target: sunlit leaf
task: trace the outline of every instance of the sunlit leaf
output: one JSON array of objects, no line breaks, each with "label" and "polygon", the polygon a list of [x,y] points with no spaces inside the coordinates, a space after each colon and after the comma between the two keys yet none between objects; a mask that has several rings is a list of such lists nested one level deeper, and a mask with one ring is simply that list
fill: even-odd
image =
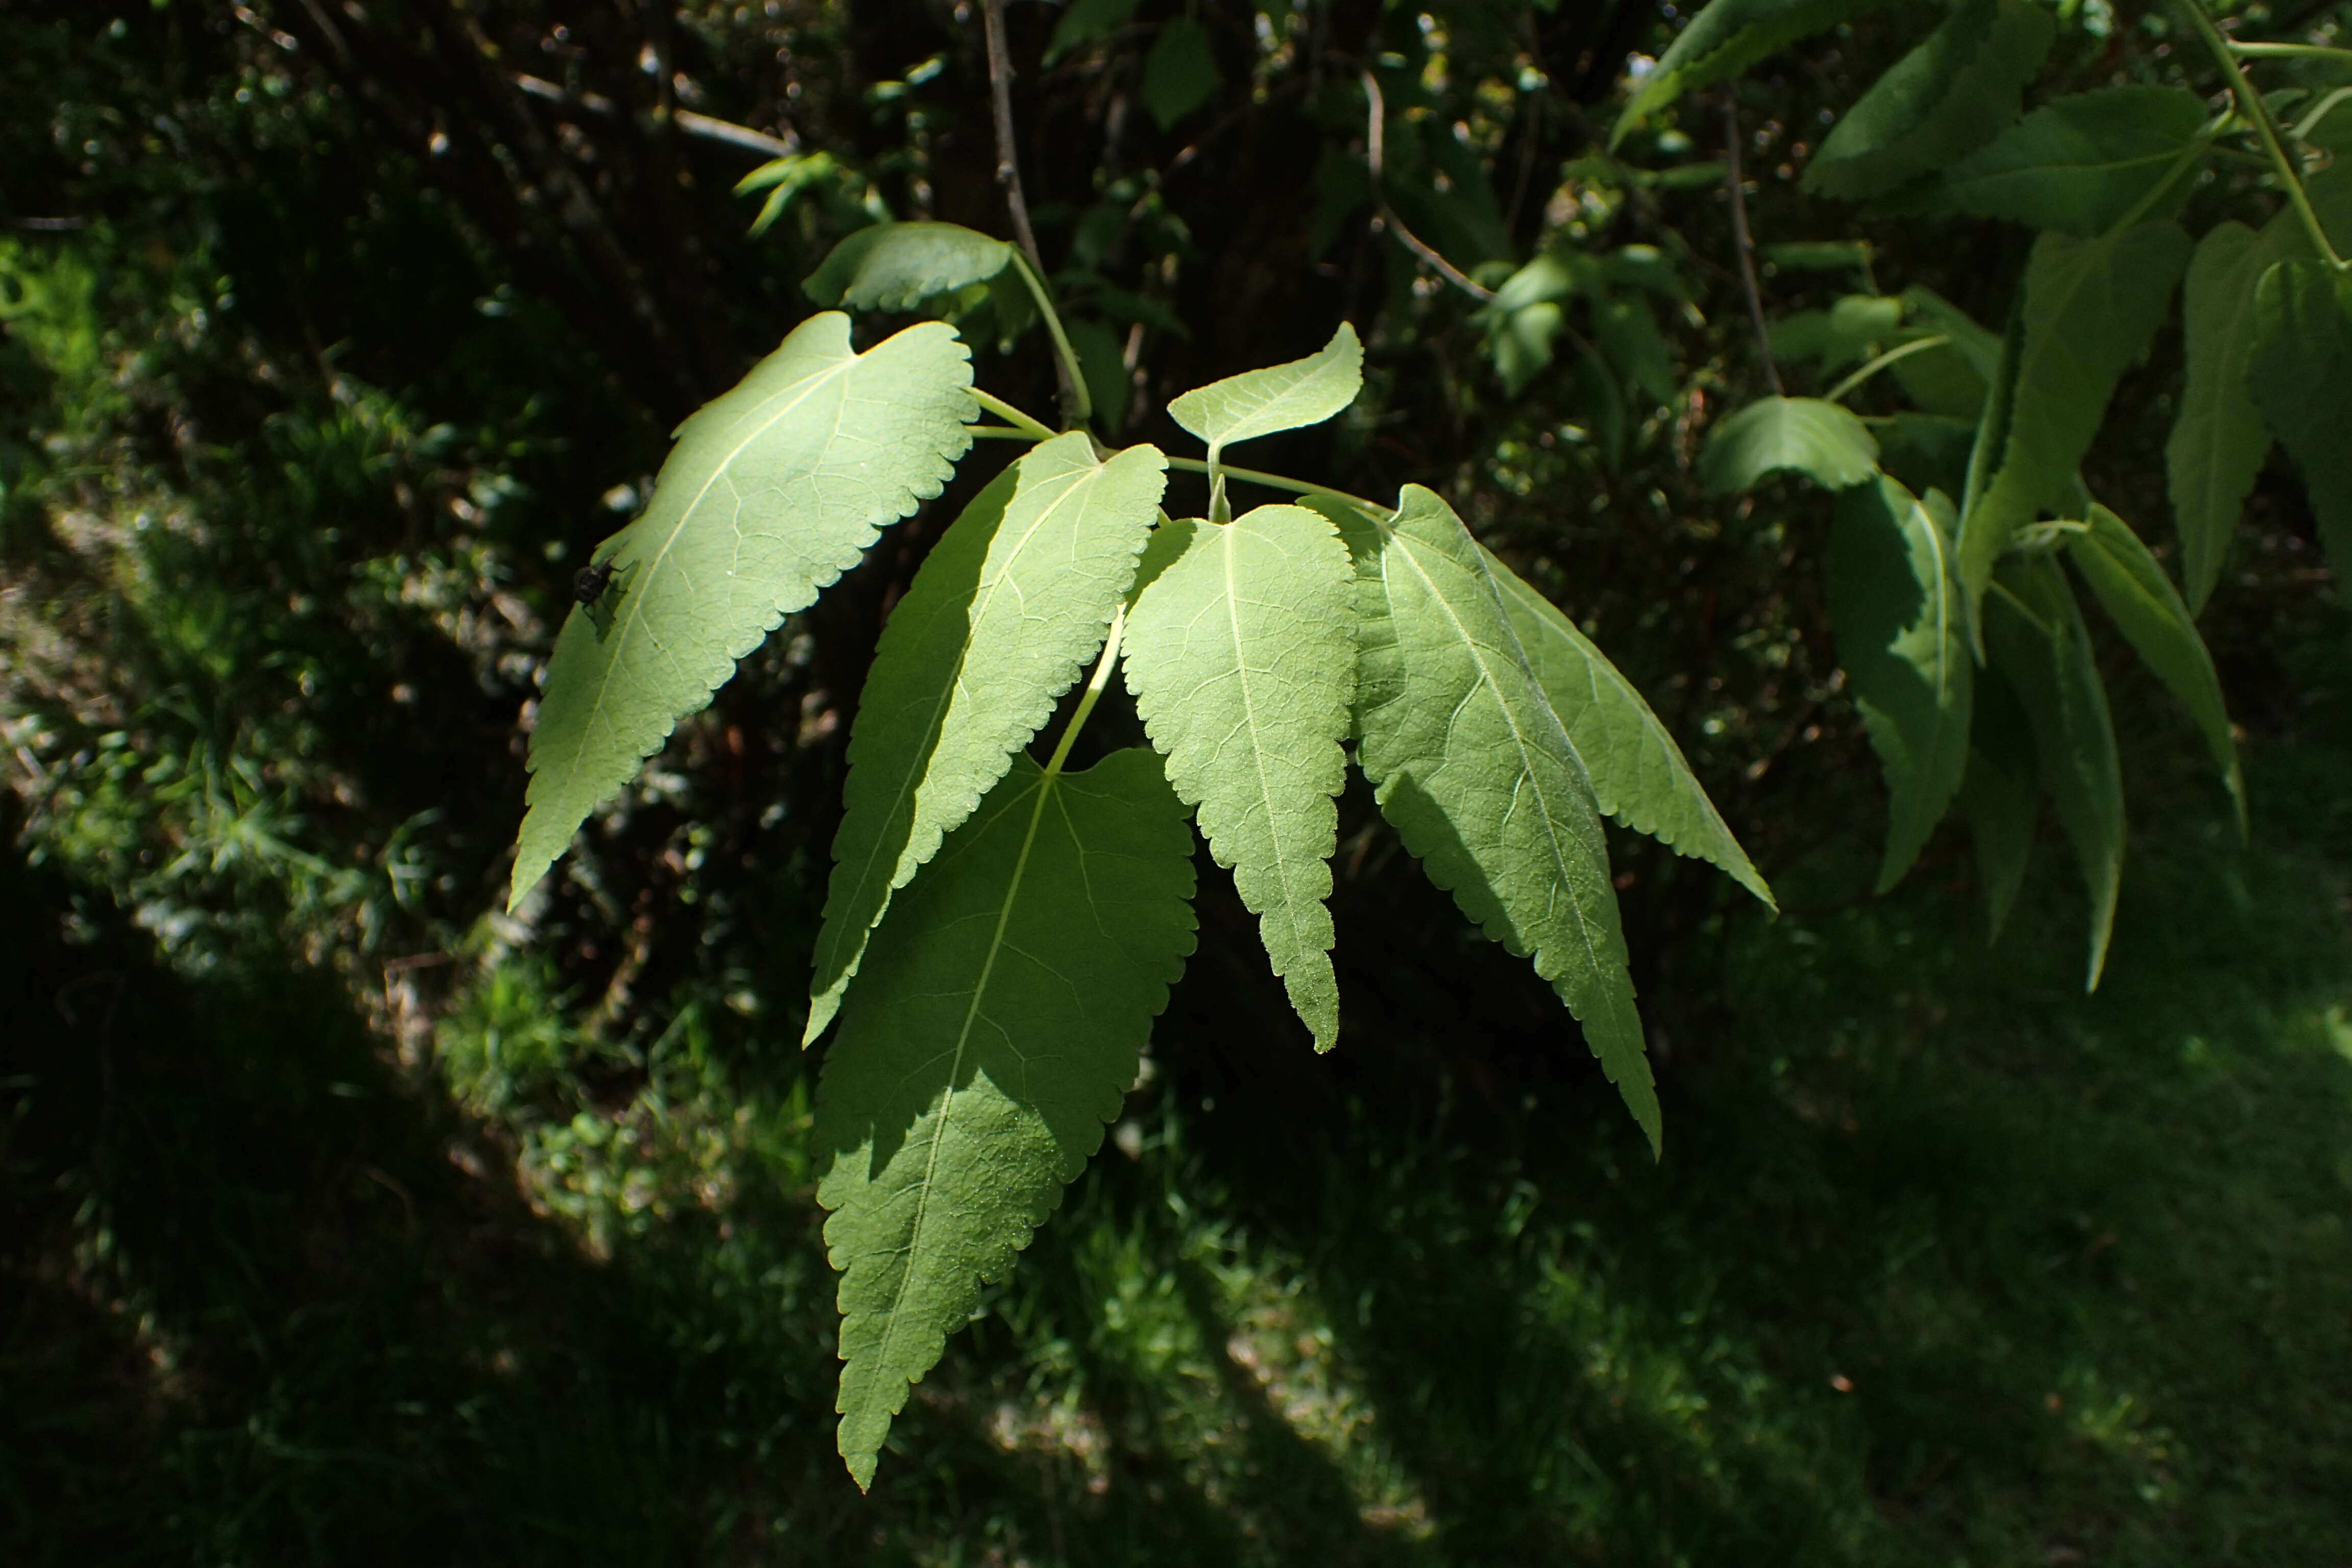
[{"label": "sunlit leaf", "polygon": [[1013,248],[1008,243],[952,223],[925,221],[879,224],[855,232],[836,245],[802,286],[811,300],[821,306],[844,306],[856,310],[906,310],[937,296],[950,293],[993,278],[1012,261]]},{"label": "sunlit leaf", "polygon": [[1354,401],[1361,387],[1362,348],[1352,327],[1342,321],[1327,347],[1301,360],[1246,372],[1182,394],[1169,404],[1167,412],[1177,424],[1206,443],[1213,461],[1225,446],[1322,422],[1343,411]]},{"label": "sunlit leaf", "polygon": [[1772,472],[1785,470],[1801,472],[1827,489],[1838,489],[1864,482],[1875,473],[1879,447],[1864,424],[1844,406],[1815,398],[1767,397],[1750,405],[1719,423],[1712,432],[1699,463],[1699,478],[1709,491],[1723,493],[1747,489]]}]

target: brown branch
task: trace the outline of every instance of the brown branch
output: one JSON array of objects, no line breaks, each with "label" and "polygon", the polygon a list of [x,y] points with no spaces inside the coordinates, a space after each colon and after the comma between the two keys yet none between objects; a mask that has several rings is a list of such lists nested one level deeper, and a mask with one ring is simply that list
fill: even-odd
[{"label": "brown branch", "polygon": [[1742,131],[1738,119],[1736,91],[1727,85],[1722,97],[1725,134],[1727,181],[1740,279],[1765,376],[1775,397],[1785,395],[1770,344],[1754,264],[1754,246],[1747,217],[1742,165]]},{"label": "brown branch", "polygon": [[[673,110],[667,119],[682,133],[773,157],[789,156],[800,151],[797,139],[777,137],[742,125],[690,110]],[[509,79],[525,93],[561,108],[577,110],[604,119],[617,118],[623,110],[610,99],[595,92],[572,92],[558,84],[523,72],[512,72]]]},{"label": "brown branch", "polygon": [[[1005,36],[1002,0],[983,0],[983,22],[997,154],[995,176],[1004,195],[1015,238],[1033,268],[1040,288],[1048,275],[1031,221],[1018,164],[1010,93],[1013,71]],[[1073,369],[1062,353],[1053,355],[1060,402],[1066,423],[1080,423],[1083,405]]]},{"label": "brown branch", "polygon": [[1466,276],[1432,247],[1419,238],[1398,216],[1386,197],[1382,183],[1384,151],[1384,99],[1373,73],[1367,68],[1360,77],[1368,100],[1367,159],[1379,226],[1384,226],[1405,247],[1451,284],[1482,302],[1494,300],[1495,293]]}]

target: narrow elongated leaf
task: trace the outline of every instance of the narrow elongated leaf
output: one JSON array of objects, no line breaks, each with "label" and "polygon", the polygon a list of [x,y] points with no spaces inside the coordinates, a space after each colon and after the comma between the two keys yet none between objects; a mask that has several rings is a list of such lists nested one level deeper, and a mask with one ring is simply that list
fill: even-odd
[{"label": "narrow elongated leaf", "polygon": [[575,607],[557,637],[530,744],[529,805],[519,842],[509,904],[519,903],[568,843],[580,822],[658,750],[679,718],[703,708],[739,659],[856,562],[880,529],[939,492],[971,441],[970,354],[948,327],[931,322],[910,327],[861,355],[851,350],[846,316],[827,311],[802,324],[740,384],[684,422],[646,510],[596,554],[614,570],[600,608]]},{"label": "narrow elongated leaf", "polygon": [[2015,0],[1965,0],[1925,41],[1882,76],[1834,125],[1806,168],[1801,186],[1811,192],[1849,199],[1878,195],[1952,163],[1990,142],[2019,116],[2021,90],[2037,70],[2055,35],[2055,22],[2046,10]]},{"label": "narrow elongated leaf", "polygon": [[1997,441],[1980,440],[1960,537],[1961,573],[1973,607],[2016,530],[2070,485],[2122,374],[2141,353],[2166,314],[2171,290],[2186,262],[2190,242],[2178,225],[2158,221],[2089,240],[2053,231],[2041,236],[2029,260],[2016,354]]},{"label": "narrow elongated leaf", "polygon": [[2200,610],[2219,579],[2224,552],[2272,441],[2247,383],[2247,370],[2257,331],[2257,285],[2273,262],[2305,248],[2294,226],[2273,223],[2259,232],[2226,220],[2209,230],[2195,248],[2184,285],[2183,308],[2186,364],[2179,411],[2166,450],[2169,494],[2181,540],[2184,595],[2192,612]]},{"label": "narrow elongated leaf", "polygon": [[1638,124],[1686,92],[1734,76],[1788,44],[1874,8],[1881,0],[1711,0],[1679,34],[1646,76],[1613,126],[1609,142],[1612,149]]},{"label": "narrow elongated leaf", "polygon": [[1484,563],[1499,589],[1507,615],[1538,683],[1564,727],[1571,748],[1584,766],[1598,809],[1627,826],[1657,839],[1682,854],[1711,862],[1769,907],[1777,908],[1773,896],[1692,772],[1674,739],[1633,685],[1561,611],[1482,546]]},{"label": "narrow elongated leaf", "polygon": [[1335,933],[1328,910],[1339,794],[1345,784],[1345,738],[1355,693],[1354,572],[1330,519],[1302,507],[1262,507],[1227,524],[1172,522],[1182,552],[1136,595],[1122,645],[1124,676],[1179,796],[1198,808],[1198,823],[1218,863],[1231,868],[1243,902],[1255,915],[1271,964],[1321,1051],[1337,1043],[1339,994],[1328,955]]},{"label": "narrow elongated leaf", "polygon": [[886,627],[859,705],[823,930],[815,949],[811,1012],[804,1038],[813,1040],[831,1019],[892,899],[995,784],[1101,645],[1112,616],[1131,582],[1164,487],[1165,458],[1149,445],[1131,447],[1099,462],[1085,432],[1070,432],[1037,446],[979,497],[936,545]]},{"label": "narrow elongated leaf", "polygon": [[1840,497],[1828,574],[1830,613],[1839,656],[1886,776],[1891,796],[1889,833],[1876,889],[1885,892],[1907,872],[1960,787],[1968,763],[1974,669],[1965,605],[1948,531],[1955,520],[1941,493],[1931,491],[1925,505],[1892,479],[1882,477],[1874,484],[1856,487]]},{"label": "narrow elongated leaf", "polygon": [[1868,480],[1876,471],[1878,444],[1859,418],[1842,405],[1815,398],[1767,397],[1740,410],[1717,425],[1700,458],[1699,476],[1706,489],[1718,494],[1748,489],[1769,473],[1780,470],[1800,471],[1829,489],[1839,489]]},{"label": "narrow elongated leaf", "polygon": [[2352,281],[2332,276],[2322,261],[2287,261],[2275,265],[2263,276],[2257,291],[2258,331],[2249,367],[2254,396],[2263,416],[2298,466],[2331,563],[2338,572],[2352,572],[2352,440],[2346,439],[2346,413],[2352,408]]},{"label": "narrow elongated leaf", "polygon": [[1969,822],[1988,915],[1988,942],[1997,942],[2024,880],[2039,816],[2040,793],[2036,784],[2033,739],[2028,720],[2009,683],[1997,668],[1986,667],[1978,669],[1969,760],[1958,802]]},{"label": "narrow elongated leaf", "polygon": [[2074,850],[2089,895],[2090,949],[2084,989],[2096,989],[2111,934],[2125,837],[2124,805],[2112,721],[2086,626],[2063,572],[2050,553],[2036,552],[2005,560],[1984,605],[1988,650],[2023,707],[2032,733],[2039,775]]},{"label": "narrow elongated leaf", "polygon": [[2242,774],[2218,674],[2189,609],[2162,568],[2132,529],[2106,508],[2093,506],[2085,531],[2066,536],[2070,555],[2112,619],[2150,668],[2187,710],[2200,730],[2231,795],[2242,833],[2246,826]]},{"label": "narrow elongated leaf", "polygon": [[2137,212],[2145,213],[2165,187],[2178,180],[2206,139],[2204,101],[2183,88],[2133,85],[2058,99],[2033,112],[1984,148],[1952,166],[1945,176],[1944,198],[1963,212],[2091,236],[2103,234]]},{"label": "narrow elongated leaf", "polygon": [[1304,359],[1241,374],[1181,395],[1169,403],[1168,413],[1178,424],[1207,444],[1213,462],[1224,446],[1325,421],[1349,406],[1361,389],[1362,349],[1352,326],[1343,321],[1326,348]]},{"label": "narrow elongated leaf", "polygon": [[1404,844],[1469,918],[1515,954],[1528,956],[1584,1026],[1588,1041],[1655,1149],[1663,1137],[1594,795],[1565,730],[1529,668],[1485,555],[1444,500],[1424,488],[1406,486],[1392,521],[1355,517],[1346,525],[1358,572],[1360,631],[1359,762]]},{"label": "narrow elongated leaf", "polygon": [[803,284],[804,292],[819,306],[844,306],[856,310],[905,310],[926,300],[990,279],[1003,270],[1013,258],[1013,247],[1005,242],[956,224],[930,221],[878,224],[855,232],[837,244]]},{"label": "narrow elongated leaf", "polygon": [[1024,755],[906,894],[904,916],[879,933],[824,1064],[817,1094],[816,1146],[832,1159],[818,1188],[842,1313],[839,1450],[861,1489],[869,1484],[892,1418],[976,1305],[982,1281],[999,1279],[1097,1148],[1136,1075],[1139,1050],[1192,946],[1191,837],[1150,751],[1119,752],[1086,773],[1048,778]]}]

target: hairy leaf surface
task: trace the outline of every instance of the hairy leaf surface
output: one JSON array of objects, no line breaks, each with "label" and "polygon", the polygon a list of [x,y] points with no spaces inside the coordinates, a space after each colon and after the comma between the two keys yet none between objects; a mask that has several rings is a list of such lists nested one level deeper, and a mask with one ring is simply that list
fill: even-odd
[{"label": "hairy leaf surface", "polygon": [[1500,592],[1507,615],[1539,687],[1558,716],[1586,773],[1599,809],[1623,825],[1664,843],[1679,853],[1713,863],[1769,906],[1777,908],[1773,896],[1692,772],[1675,742],[1634,687],[1559,609],[1481,545],[1484,561]]},{"label": "hairy leaf surface", "polygon": [[2037,770],[2075,854],[2089,897],[2090,949],[2084,989],[2096,988],[2111,936],[2125,837],[2124,802],[2112,720],[2087,627],[2063,570],[2047,552],[2033,552],[2005,560],[1984,603],[1988,650],[2025,712],[2033,739]]},{"label": "hairy leaf surface", "polygon": [[2111,510],[2094,505],[2084,531],[2067,534],[2070,556],[2116,625],[2150,668],[2189,712],[2203,735],[2233,803],[2242,833],[2247,826],[2242,773],[2218,673],[2185,603],[2161,567],[2134,531]]},{"label": "hairy leaf surface", "polygon": [[1435,882],[1451,892],[1465,914],[1515,954],[1532,957],[1536,970],[1562,997],[1655,1150],[1662,1141],[1659,1109],[1644,1051],[1597,805],[1584,770],[1514,632],[1488,559],[1444,500],[1426,488],[1406,486],[1392,521],[1353,516],[1346,525],[1358,572],[1360,627],[1359,760],[1388,819]]},{"label": "hairy leaf surface", "polygon": [[1192,835],[1150,751],[1118,752],[1086,773],[1048,777],[1024,756],[905,894],[903,915],[878,933],[821,1073],[815,1143],[832,1161],[818,1187],[842,1315],[839,1450],[861,1488],[869,1484],[892,1418],[977,1303],[982,1281],[999,1279],[1097,1148],[1136,1075],[1139,1049],[1193,945]]},{"label": "hairy leaf surface", "polygon": [[2041,236],[2029,260],[2016,353],[1996,441],[1980,441],[1976,468],[1983,481],[1972,483],[1959,539],[1961,574],[1973,607],[2015,531],[2067,487],[2094,437],[2116,384],[2161,323],[2190,247],[2187,235],[2171,222],[2156,222],[2088,240],[2053,231]]},{"label": "hairy leaf surface", "polygon": [[1013,257],[1012,245],[956,224],[930,221],[877,224],[852,234],[835,246],[802,287],[819,306],[886,310],[909,310],[925,300],[988,280],[1004,269]]},{"label": "hairy leaf surface", "polygon": [[1338,989],[1328,955],[1335,936],[1328,908],[1346,736],[1355,692],[1354,574],[1350,559],[1329,519],[1300,506],[1261,507],[1224,526],[1189,520],[1167,525],[1181,553],[1135,596],[1122,647],[1124,676],[1179,796],[1198,808],[1198,823],[1218,863],[1232,869],[1242,901],[1255,915],[1272,967],[1321,1051],[1337,1043]]},{"label": "hairy leaf surface", "polygon": [[1985,147],[1948,169],[1942,195],[1963,212],[2088,236],[2103,234],[2158,200],[2159,192],[2177,180],[2205,139],[2204,102],[2185,88],[2134,85],[2061,98],[2034,111]]},{"label": "hairy leaf surface", "polygon": [[2272,441],[2246,379],[2258,324],[2257,284],[2273,262],[2308,249],[2293,222],[2269,224],[2259,233],[2231,220],[2215,225],[2197,245],[2183,289],[2186,366],[2178,416],[2166,447],[2168,489],[2181,540],[2184,595],[2192,612],[2200,609],[2219,579],[2223,555]]},{"label": "hairy leaf surface", "polygon": [[1362,347],[1351,325],[1342,321],[1328,346],[1305,359],[1246,372],[1185,393],[1168,404],[1169,416],[1208,446],[1213,462],[1225,446],[1325,421],[1349,406],[1361,389]]},{"label": "hairy leaf surface", "polygon": [[1838,489],[1866,481],[1876,472],[1878,444],[1860,419],[1843,405],[1814,398],[1766,397],[1739,410],[1716,426],[1699,462],[1699,477],[1708,489],[1721,494],[1748,489],[1774,470],[1802,472],[1825,488]]},{"label": "hairy leaf surface", "polygon": [[646,510],[597,552],[614,571],[601,608],[574,607],[557,638],[530,748],[530,784],[511,883],[510,908],[535,884],[590,811],[616,791],[663,742],[679,718],[698,710],[766,634],[853,565],[880,529],[939,492],[971,441],[970,354],[950,328],[931,322],[908,328],[862,355],[851,350],[846,315],[827,311],[802,324],[740,384],[684,422]]},{"label": "hairy leaf surface", "polygon": [[804,1039],[814,1039],[832,1017],[892,899],[994,785],[1096,652],[1132,578],[1164,487],[1165,460],[1154,447],[1140,445],[1097,462],[1087,435],[1074,431],[1036,446],[977,499],[936,545],[885,628],[859,704],[823,930],[815,949],[811,1009]]},{"label": "hairy leaf surface", "polygon": [[1832,538],[1828,583],[1831,619],[1840,659],[1886,776],[1891,796],[1888,837],[1876,887],[1883,893],[1909,869],[1958,792],[1968,766],[1974,669],[1966,607],[1948,531],[1955,522],[1948,501],[1933,490],[1924,503],[1889,478],[1841,495]]},{"label": "hairy leaf surface", "polygon": [[1834,125],[1806,168],[1801,185],[1808,191],[1849,199],[1879,195],[1955,161],[1990,142],[2019,116],[2021,90],[2038,68],[2056,34],[2055,22],[2047,11],[2012,0],[1965,0],[1924,42],[1882,76]]},{"label": "hairy leaf surface", "polygon": [[1615,123],[1609,142],[1612,150],[1638,124],[1686,92],[1734,76],[1788,44],[1875,7],[1882,0],[1712,0],[1685,26],[1642,82]]},{"label": "hairy leaf surface", "polygon": [[2299,467],[2331,563],[2339,572],[2352,571],[2352,440],[2347,440],[2347,410],[2352,410],[2352,281],[2335,277],[2322,261],[2280,262],[2263,276],[2257,291],[2258,331],[2249,367],[2255,400],[2263,416]]}]

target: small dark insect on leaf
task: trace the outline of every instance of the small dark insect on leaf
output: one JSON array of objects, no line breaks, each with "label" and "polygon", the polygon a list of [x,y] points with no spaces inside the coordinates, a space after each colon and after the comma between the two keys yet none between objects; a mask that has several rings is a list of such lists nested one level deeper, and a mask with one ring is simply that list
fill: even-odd
[{"label": "small dark insect on leaf", "polygon": [[581,570],[575,578],[574,595],[577,602],[583,606],[593,606],[604,594],[616,569],[613,561],[597,562]]}]

